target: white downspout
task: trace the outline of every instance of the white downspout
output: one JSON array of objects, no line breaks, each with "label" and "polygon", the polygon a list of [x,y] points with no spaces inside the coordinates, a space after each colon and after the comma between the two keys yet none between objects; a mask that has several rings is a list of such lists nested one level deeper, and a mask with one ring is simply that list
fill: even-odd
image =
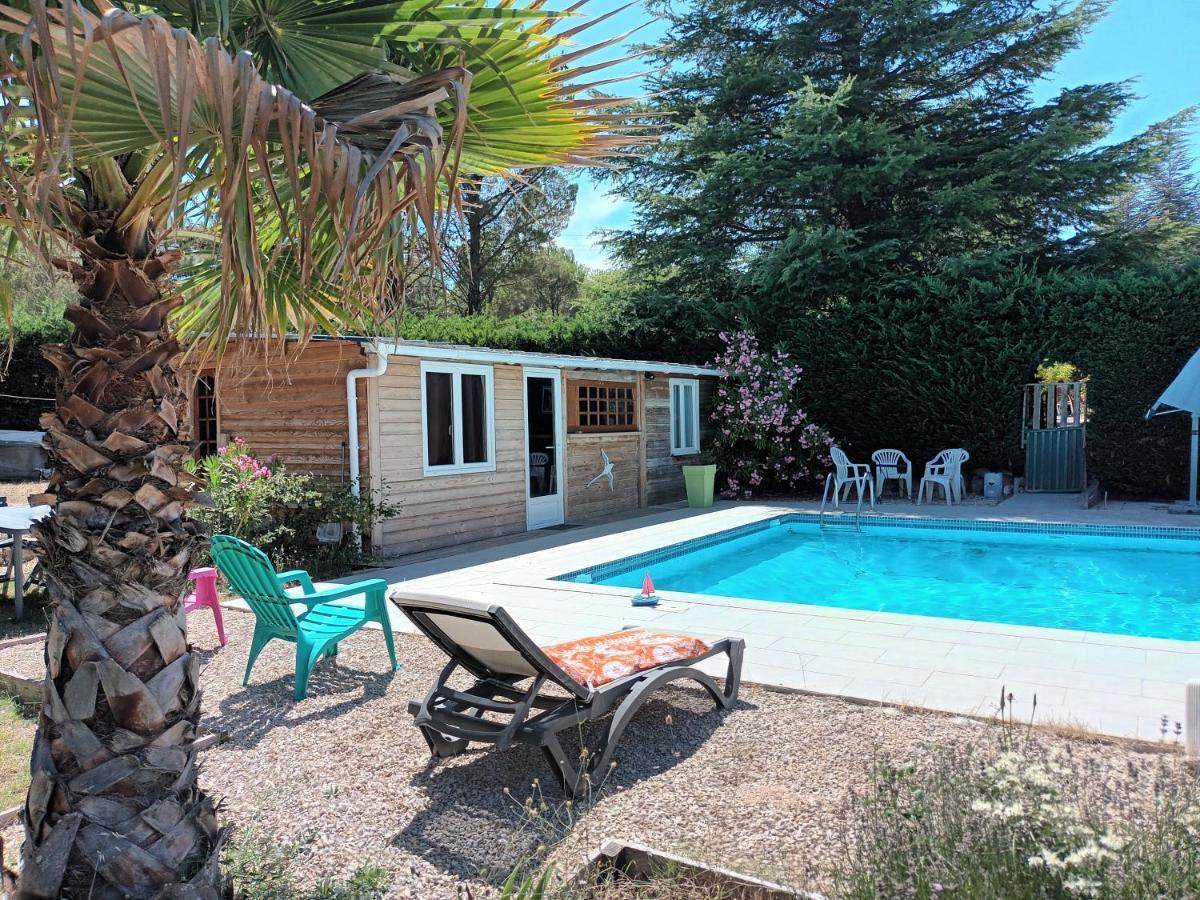
[{"label": "white downspout", "polygon": [[358,420],[356,384],[359,379],[384,375],[388,366],[389,356],[385,348],[378,348],[374,345],[368,344],[364,346],[377,354],[377,361],[366,367],[350,370],[346,376],[347,415],[348,421],[348,446],[350,479],[352,495],[360,497],[359,425]]}]

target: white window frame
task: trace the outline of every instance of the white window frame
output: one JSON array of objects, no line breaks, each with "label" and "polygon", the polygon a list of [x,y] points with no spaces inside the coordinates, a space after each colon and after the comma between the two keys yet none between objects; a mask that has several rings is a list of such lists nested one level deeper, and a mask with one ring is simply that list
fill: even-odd
[{"label": "white window frame", "polygon": [[[697,455],[700,451],[700,406],[699,402],[700,388],[699,379],[670,378],[669,383],[669,420],[671,452],[672,456]],[[676,419],[676,386],[681,389],[691,386],[691,402],[694,427],[694,444],[677,444],[677,438],[675,425]]]},{"label": "white window frame", "polygon": [[[495,410],[494,393],[494,368],[490,366],[471,365],[433,361],[422,361],[420,368],[421,428],[423,475],[429,477],[479,472],[491,472],[496,470]],[[454,463],[431,466],[429,462],[427,387],[427,373],[451,374],[452,378],[451,401],[451,414],[454,431]],[[463,417],[461,379],[463,375],[478,375],[483,377],[484,381],[487,448],[488,461],[476,463],[463,463],[462,426]]]}]

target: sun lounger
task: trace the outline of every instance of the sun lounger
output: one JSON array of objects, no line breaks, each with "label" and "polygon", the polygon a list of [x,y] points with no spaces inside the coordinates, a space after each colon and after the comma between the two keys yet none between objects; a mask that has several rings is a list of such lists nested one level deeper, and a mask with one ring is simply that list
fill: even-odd
[{"label": "sun lounger", "polygon": [[[494,744],[501,751],[516,741],[541,748],[567,795],[600,783],[611,764],[617,742],[640,706],[660,687],[683,678],[702,684],[719,708],[728,709],[737,701],[745,642],[727,638],[711,645],[691,636],[636,629],[540,648],[500,606],[397,590],[389,595],[411,622],[451,658],[425,699],[408,705],[435,758],[446,758],[464,752],[471,742]],[[613,717],[598,747],[584,749],[575,760],[567,756],[559,737],[611,712]],[[721,654],[729,658],[723,689],[695,664]],[[466,691],[450,688],[449,680],[460,668],[477,679]],[[548,694],[551,684],[562,690]]]}]

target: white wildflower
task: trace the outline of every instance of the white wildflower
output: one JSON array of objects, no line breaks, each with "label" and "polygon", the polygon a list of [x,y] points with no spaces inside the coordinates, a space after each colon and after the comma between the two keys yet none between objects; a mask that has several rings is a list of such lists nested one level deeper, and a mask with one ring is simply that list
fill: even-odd
[{"label": "white wildflower", "polygon": [[1019,800],[1007,805],[999,804],[993,809],[992,814],[994,817],[1004,819],[1014,819],[1024,817],[1024,806]]},{"label": "white wildflower", "polygon": [[1049,772],[1044,768],[1040,766],[1033,766],[1026,772],[1026,780],[1031,784],[1038,787],[1046,788],[1054,786],[1054,780]]},{"label": "white wildflower", "polygon": [[1111,851],[1118,852],[1125,848],[1128,843],[1128,839],[1123,836],[1107,832],[1100,838],[1101,845]]},{"label": "white wildflower", "polygon": [[1018,772],[1026,766],[1026,759],[1022,754],[1012,751],[1007,751],[999,755],[994,766],[997,770]]},{"label": "white wildflower", "polygon": [[1077,867],[1084,863],[1092,861],[1099,862],[1112,858],[1113,854],[1093,841],[1090,841],[1066,856],[1065,861],[1068,866]]},{"label": "white wildflower", "polygon": [[1065,881],[1063,886],[1069,892],[1081,896],[1096,896],[1101,885],[1099,881],[1077,877],[1073,877]]},{"label": "white wildflower", "polygon": [[1045,866],[1052,869],[1063,869],[1066,865],[1062,858],[1052,850],[1048,848],[1042,848],[1040,851],[1040,856],[1043,861]]}]

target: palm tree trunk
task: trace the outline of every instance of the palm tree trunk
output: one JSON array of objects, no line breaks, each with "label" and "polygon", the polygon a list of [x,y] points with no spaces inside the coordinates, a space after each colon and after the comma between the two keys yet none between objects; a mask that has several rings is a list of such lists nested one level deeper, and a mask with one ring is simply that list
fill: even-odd
[{"label": "palm tree trunk", "polygon": [[43,705],[32,755],[32,780],[25,807],[25,844],[18,897],[217,897],[228,890],[218,864],[225,833],[218,825],[212,801],[198,788],[196,740],[200,713],[199,658],[188,645],[182,596],[195,551],[204,545],[203,531],[186,516],[193,484],[181,467],[190,437],[187,402],[171,366],[179,347],[165,320],[179,298],[162,296],[176,252],[136,259],[90,238],[77,242],[82,261],[69,265],[81,297],[64,315],[76,327],[69,342],[42,350],[57,372],[57,409],[41,418],[53,471],[49,487],[54,513],[34,530],[52,604]]}]

